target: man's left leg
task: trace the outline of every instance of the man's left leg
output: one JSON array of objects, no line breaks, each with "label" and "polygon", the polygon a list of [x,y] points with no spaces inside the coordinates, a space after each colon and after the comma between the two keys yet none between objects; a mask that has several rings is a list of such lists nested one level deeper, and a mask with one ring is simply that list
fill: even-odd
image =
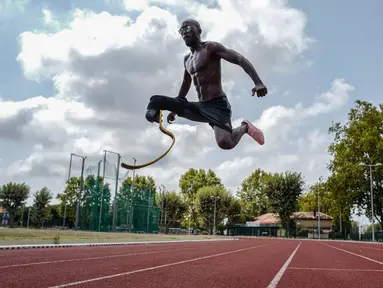
[{"label": "man's left leg", "polygon": [[159,122],[159,110],[165,110],[173,112],[177,114],[177,116],[196,122],[206,123],[210,122],[199,111],[199,102],[190,102],[184,98],[163,96],[161,95],[153,95],[150,99],[145,116],[149,122]]},{"label": "man's left leg", "polygon": [[172,97],[161,95],[153,95],[150,99],[149,103],[148,103],[146,112],[145,116],[148,121],[151,122],[159,122],[159,110],[165,110],[169,111],[174,112],[177,114],[181,113],[184,109],[184,107],[187,103],[187,100],[182,98],[176,97]]},{"label": "man's left leg", "polygon": [[229,150],[234,148],[239,142],[244,134],[247,133],[247,125],[241,125],[230,132],[229,131],[217,126],[214,126],[214,129],[216,141],[219,147],[224,150]]},{"label": "man's left leg", "polygon": [[228,150],[232,149],[237,146],[240,141],[242,137],[245,133],[249,134],[253,139],[261,145],[265,144],[264,143],[264,136],[261,130],[255,127],[252,123],[248,121],[243,121],[240,126],[232,130],[232,132],[219,127],[215,125],[214,129],[216,141],[218,145],[221,149]]}]

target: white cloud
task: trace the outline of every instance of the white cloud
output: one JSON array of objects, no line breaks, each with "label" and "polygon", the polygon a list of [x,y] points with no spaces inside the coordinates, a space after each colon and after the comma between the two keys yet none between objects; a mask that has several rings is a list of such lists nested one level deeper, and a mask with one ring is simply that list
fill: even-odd
[{"label": "white cloud", "polygon": [[261,167],[260,163],[256,157],[250,156],[244,157],[237,157],[232,160],[228,160],[223,162],[214,170],[218,176],[223,180],[225,184],[228,189],[232,190],[232,192],[236,192],[237,188],[240,184],[238,180],[242,181],[246,177],[254,170]]},{"label": "white cloud", "polygon": [[308,146],[311,151],[319,151],[324,148],[325,149],[327,148],[329,143],[331,140],[328,134],[324,134],[318,129],[312,130],[314,131],[309,132],[307,139],[309,142],[309,146]]},{"label": "white cloud", "polygon": [[330,90],[326,92],[321,94],[317,97],[317,101],[314,104],[303,111],[307,116],[316,116],[320,114],[327,113],[340,108],[348,102],[349,96],[349,92],[353,91],[354,87],[346,83],[344,79],[335,79],[331,84]]},{"label": "white cloud", "polygon": [[10,18],[14,15],[19,13],[23,13],[24,12],[26,7],[30,1],[28,0],[2,0],[0,3],[0,20]]},{"label": "white cloud", "polygon": [[[319,95],[311,105],[304,107],[302,103],[298,103],[292,108],[288,108],[280,105],[270,107],[262,112],[260,119],[254,121],[254,123],[264,131],[265,137],[265,148],[252,145],[248,145],[246,149],[247,152],[255,151],[272,150],[291,139],[295,142],[294,138],[298,133],[298,129],[302,122],[312,117],[332,112],[343,107],[349,101],[349,93],[354,90],[353,86],[346,83],[344,79],[334,79],[329,90]],[[309,137],[311,147],[315,150],[316,144],[312,140],[319,135],[319,131],[315,130],[317,134]],[[325,139],[319,139],[323,142]]]},{"label": "white cloud", "polygon": [[[183,67],[182,58],[187,51],[177,32],[181,21],[180,15],[188,14],[201,22],[204,38],[221,41],[226,45],[243,53],[257,68],[262,76],[301,60],[299,56],[307,50],[312,40],[305,33],[306,17],[301,11],[288,7],[286,1],[262,1],[248,0],[245,6],[242,0],[219,0],[217,6],[208,6],[195,1],[130,1],[124,0],[126,10],[138,12],[136,20],[125,15],[116,16],[106,12],[97,13],[90,11],[76,10],[70,23],[61,24],[49,10],[43,10],[46,25],[50,26],[58,24],[63,27],[52,33],[38,32],[33,28],[20,34],[20,52],[17,58],[26,78],[37,81],[51,79],[57,94],[49,98],[35,97],[19,102],[0,101],[0,131],[7,139],[27,143],[29,147],[34,147],[27,158],[18,157],[8,170],[8,178],[39,179],[41,185],[52,185],[57,192],[64,186],[70,152],[88,156],[87,165],[97,165],[104,149],[120,152],[123,161],[129,162],[133,156],[141,163],[151,160],[165,151],[170,144],[170,139],[159,131],[157,126],[146,121],[144,114],[149,97],[154,94],[176,95],[181,81]],[[292,107],[274,106],[264,110],[260,118],[252,120],[265,132],[266,145],[259,147],[246,134],[238,147],[230,151],[223,151],[217,148],[212,127],[180,120],[168,127],[176,136],[176,144],[168,156],[155,165],[137,172],[155,177],[158,183],[176,189],[181,174],[191,167],[215,170],[227,186],[233,189],[257,167],[273,171],[295,167],[301,167],[302,159],[295,151],[285,151],[284,147],[288,142],[296,148],[300,122],[304,119],[333,111],[345,104],[352,87],[343,80],[335,80],[330,90],[319,97],[314,104],[305,108],[299,103]],[[224,63],[223,68],[224,87],[232,102],[239,96],[231,96],[231,90],[247,87],[246,94],[251,88],[251,81],[237,75],[240,68]],[[300,135],[302,146],[313,141],[319,134],[308,137]],[[174,8],[169,10],[156,7],[157,3]],[[233,126],[239,125],[241,119],[233,119]],[[195,100],[195,92],[191,90],[189,98]],[[308,169],[307,160],[302,169]],[[319,149],[313,145],[313,151]],[[277,86],[273,90],[278,93]]]}]

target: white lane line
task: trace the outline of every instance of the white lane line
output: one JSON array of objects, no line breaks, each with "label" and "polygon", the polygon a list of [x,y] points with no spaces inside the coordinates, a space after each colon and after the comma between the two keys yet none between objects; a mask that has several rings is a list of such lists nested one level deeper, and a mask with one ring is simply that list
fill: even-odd
[{"label": "white lane line", "polygon": [[338,268],[315,268],[297,267],[289,267],[286,269],[291,270],[301,270],[324,271],[332,271],[351,272],[383,272],[383,270],[371,269],[356,269]]},{"label": "white lane line", "polygon": [[285,272],[288,266],[291,262],[296,253],[300,246],[302,242],[300,242],[296,249],[295,249],[287,260],[276,275],[275,276],[271,282],[267,287],[268,288],[273,288],[277,287],[278,284]]},{"label": "white lane line", "polygon": [[360,249],[365,249],[378,251],[383,252],[383,249],[381,248],[375,248],[369,247],[358,245],[352,245],[351,243],[352,247],[356,247],[354,248],[358,247]]},{"label": "white lane line", "polygon": [[373,262],[383,265],[383,262],[381,262],[359,254],[345,250],[334,246],[323,243],[320,244],[322,244],[329,247],[346,253],[362,258],[370,261]]},{"label": "white lane line", "polygon": [[175,251],[192,250],[197,248],[184,248],[182,249],[172,249],[155,251],[141,252],[137,253],[121,254],[117,255],[101,256],[94,257],[80,258],[67,259],[59,260],[47,261],[37,262],[18,264],[14,264],[10,265],[0,266],[0,268],[6,268],[21,267],[37,265],[52,264],[70,262],[86,260],[108,259],[113,258],[123,257],[134,256],[147,255],[161,253],[171,252]]},{"label": "white lane line", "polygon": [[217,257],[231,254],[246,251],[263,247],[270,245],[268,244],[264,245],[256,246],[231,251],[205,256],[191,259],[177,262],[170,263],[162,265],[150,267],[132,271],[125,272],[117,274],[88,279],[83,281],[73,282],[56,286],[48,287],[49,288],[60,288],[78,285],[86,283],[104,280],[118,277],[130,275],[142,272],[145,272],[173,266],[184,264],[188,263]]}]

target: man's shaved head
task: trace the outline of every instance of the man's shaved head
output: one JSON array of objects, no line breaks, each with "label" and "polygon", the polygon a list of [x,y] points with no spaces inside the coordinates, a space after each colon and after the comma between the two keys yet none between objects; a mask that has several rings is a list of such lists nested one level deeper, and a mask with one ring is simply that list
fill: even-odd
[{"label": "man's shaved head", "polygon": [[193,19],[187,19],[183,21],[179,30],[179,32],[181,35],[187,47],[195,47],[201,44],[201,34],[202,32],[200,24],[195,20]]},{"label": "man's shaved head", "polygon": [[187,19],[183,21],[181,25],[182,26],[190,25],[194,25],[198,30],[201,35],[202,31],[200,24],[199,23],[199,22],[193,19]]}]

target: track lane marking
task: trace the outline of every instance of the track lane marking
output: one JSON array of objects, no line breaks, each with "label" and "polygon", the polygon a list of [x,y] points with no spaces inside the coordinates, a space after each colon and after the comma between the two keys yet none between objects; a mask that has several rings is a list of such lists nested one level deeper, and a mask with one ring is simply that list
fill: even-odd
[{"label": "track lane marking", "polygon": [[359,269],[349,268],[351,269],[345,268],[317,268],[299,267],[289,267],[286,269],[291,270],[308,270],[317,271],[315,270],[322,271],[332,271],[351,272],[383,272],[383,270],[375,269]]},{"label": "track lane marking", "polygon": [[130,275],[142,272],[145,272],[178,265],[194,262],[207,259],[212,258],[218,257],[235,253],[246,251],[263,247],[268,246],[270,244],[255,246],[247,248],[239,249],[221,253],[200,257],[187,260],[180,261],[156,266],[140,269],[126,272],[105,276],[74,282],[64,284],[55,286],[47,287],[50,288],[60,288],[74,286],[91,282],[94,282],[113,278]]},{"label": "track lane marking", "polygon": [[279,282],[283,276],[287,268],[291,262],[296,253],[300,246],[302,242],[300,242],[296,248],[291,254],[287,260],[273,279],[267,287],[268,288],[276,288]]},{"label": "track lane marking", "polygon": [[330,245],[323,243],[319,243],[321,244],[334,249],[350,254],[364,259],[367,260],[371,261],[372,262],[379,263],[377,264],[383,265],[383,262],[381,262],[377,260],[371,258],[346,250]]},{"label": "track lane marking", "polygon": [[133,256],[148,255],[153,254],[171,252],[176,251],[193,250],[198,248],[184,248],[182,249],[171,249],[156,251],[152,251],[133,253],[114,255],[105,256],[101,256],[82,258],[77,258],[58,260],[46,261],[27,263],[19,264],[15,264],[0,266],[0,268],[8,268],[21,267],[37,265],[52,264],[60,263],[71,262],[86,260],[108,259],[113,258],[124,257]]},{"label": "track lane marking", "polygon": [[383,249],[381,248],[376,248],[368,247],[361,245],[351,244],[350,242],[350,246],[355,247],[355,248],[358,247],[360,249],[365,249],[378,251],[383,252]]}]

